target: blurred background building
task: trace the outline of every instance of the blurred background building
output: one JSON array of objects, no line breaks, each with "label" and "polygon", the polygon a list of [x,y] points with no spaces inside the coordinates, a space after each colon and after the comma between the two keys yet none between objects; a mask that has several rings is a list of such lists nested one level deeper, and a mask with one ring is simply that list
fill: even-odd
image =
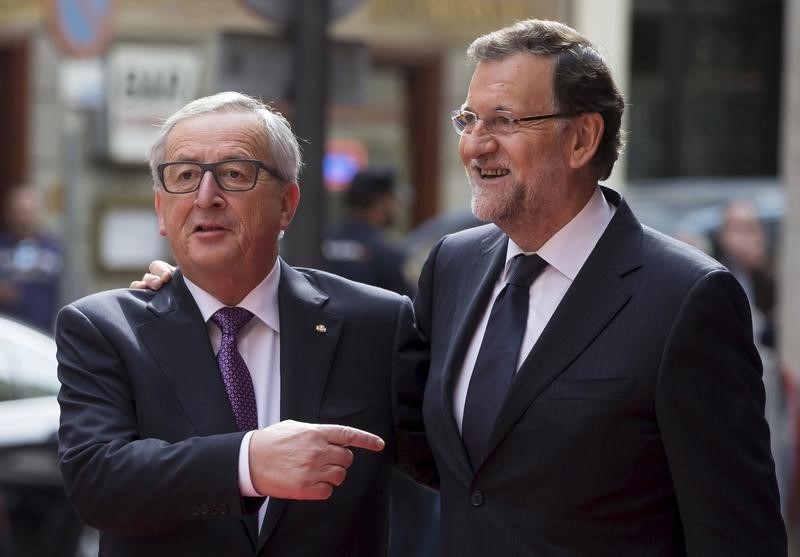
[{"label": "blurred background building", "polygon": [[150,259],[170,257],[156,226],[146,155],[159,121],[192,98],[224,90],[238,90],[268,99],[290,118],[303,140],[307,167],[301,179],[303,203],[282,250],[289,263],[320,266],[323,231],[343,216],[347,189],[354,173],[372,163],[391,165],[405,192],[391,234],[409,252],[405,273],[412,283],[429,246],[444,233],[475,224],[469,213],[469,194],[448,113],[463,102],[472,68],[465,62],[464,51],[473,37],[526,17],[558,19],[576,27],[604,50],[626,97],[627,150],[606,185],[622,191],[644,222],[712,251],[728,200],[748,199],[765,228],[767,253],[762,259],[777,286],[770,358],[781,441],[781,478],[788,514],[795,475],[796,402],[793,383],[800,380],[800,291],[787,285],[800,283],[800,0],[235,0],[0,0],[0,199],[18,183],[34,184],[44,201],[46,225],[61,238],[65,253],[60,296],[62,303],[97,290],[123,286],[141,275]]},{"label": "blurred background building", "polygon": [[[343,193],[355,171],[373,161],[391,165],[410,192],[395,229],[400,236],[440,213],[468,208],[469,192],[456,151],[457,138],[450,129],[449,111],[462,103],[472,68],[464,60],[465,46],[477,35],[527,16],[564,20],[603,47],[628,99],[628,151],[607,184],[626,191],[634,203],[660,199],[641,210],[655,225],[665,226],[695,207],[718,201],[723,189],[748,194],[775,189],[778,183],[784,17],[785,0],[617,0],[599,3],[591,0],[302,0],[0,0],[0,125],[5,137],[0,155],[0,191],[25,180],[44,191],[50,224],[70,241],[63,300],[130,281],[152,257],[168,255],[155,230],[146,157],[158,121],[191,98],[231,88],[269,99],[296,123],[323,102],[319,127],[297,130],[307,140],[301,223],[332,223],[342,215]],[[291,243],[302,227],[287,234],[287,259],[317,263],[316,245]],[[327,23],[310,12],[327,9]],[[309,89],[322,89],[323,94],[309,100]],[[316,43],[303,37],[325,33]]]}]

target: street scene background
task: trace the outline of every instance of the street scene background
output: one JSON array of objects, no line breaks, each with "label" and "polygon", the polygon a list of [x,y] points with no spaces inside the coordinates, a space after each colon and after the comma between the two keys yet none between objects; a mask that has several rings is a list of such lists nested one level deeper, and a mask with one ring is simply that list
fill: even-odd
[{"label": "street scene background", "polygon": [[[605,185],[621,192],[643,223],[685,241],[721,260],[738,277],[751,301],[755,339],[762,356],[773,454],[793,555],[800,555],[797,545],[800,402],[800,291],[800,223],[800,0],[298,0],[0,0],[0,409],[0,555],[96,555],[96,534],[80,524],[64,497],[56,464],[57,386],[52,328],[55,312],[66,303],[98,290],[126,287],[155,259],[171,260],[166,242],[158,234],[146,157],[160,121],[193,98],[231,89],[261,97],[288,117],[303,146],[305,166],[300,182],[303,200],[280,251],[289,264],[346,271],[336,265],[360,254],[358,244],[335,235],[351,215],[356,187],[389,189],[393,198],[379,221],[381,232],[397,253],[398,290],[411,295],[427,251],[443,235],[479,224],[469,211],[469,190],[448,115],[463,102],[471,72],[463,53],[474,37],[527,17],[565,21],[591,39],[606,55],[626,99],[626,149]],[[419,519],[395,537],[395,555],[436,555],[436,494],[404,490]],[[368,169],[373,180],[357,186],[354,177]]]}]

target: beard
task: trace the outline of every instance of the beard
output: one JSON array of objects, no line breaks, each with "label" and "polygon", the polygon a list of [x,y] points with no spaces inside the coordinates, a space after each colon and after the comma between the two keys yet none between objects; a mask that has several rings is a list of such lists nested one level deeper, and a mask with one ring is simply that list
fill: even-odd
[{"label": "beard", "polygon": [[472,192],[471,201],[471,208],[474,215],[479,219],[486,222],[493,222],[498,224],[514,220],[523,210],[527,189],[525,185],[517,181],[513,182],[505,191],[499,191],[491,186],[484,186],[470,178]]},{"label": "beard", "polygon": [[471,201],[472,212],[480,220],[494,223],[504,229],[510,225],[517,225],[531,219],[547,218],[547,213],[554,208],[549,206],[557,197],[558,189],[562,187],[563,172],[552,159],[547,159],[548,163],[527,175],[519,177],[509,184],[502,187],[482,184],[479,178],[469,177],[472,192]]}]

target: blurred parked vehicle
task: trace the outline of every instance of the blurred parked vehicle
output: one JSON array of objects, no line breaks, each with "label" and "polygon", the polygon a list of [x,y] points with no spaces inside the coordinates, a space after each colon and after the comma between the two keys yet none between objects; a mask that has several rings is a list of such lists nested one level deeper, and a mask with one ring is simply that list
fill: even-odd
[{"label": "blurred parked vehicle", "polygon": [[679,238],[704,242],[708,252],[715,253],[714,240],[723,222],[725,208],[732,200],[748,200],[753,204],[767,232],[768,244],[773,251],[779,239],[779,230],[784,210],[784,193],[777,177],[711,177],[707,178],[678,178],[639,180],[630,184],[623,194],[640,221],[662,232]]},{"label": "blurred parked vehicle", "polygon": [[0,557],[82,557],[97,554],[97,532],[83,526],[65,496],[57,464],[57,437],[59,409],[56,397],[59,387],[56,372],[56,345],[49,335],[6,317],[0,316]]}]

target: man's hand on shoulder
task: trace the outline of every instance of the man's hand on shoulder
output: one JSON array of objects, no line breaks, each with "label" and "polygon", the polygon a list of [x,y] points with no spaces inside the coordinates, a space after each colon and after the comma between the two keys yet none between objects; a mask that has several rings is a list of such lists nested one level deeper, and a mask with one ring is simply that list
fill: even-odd
[{"label": "man's hand on shoulder", "polygon": [[164,261],[156,260],[150,263],[148,270],[143,276],[141,280],[136,280],[131,283],[130,288],[139,289],[145,289],[158,290],[164,285],[170,281],[174,272],[176,267],[171,265]]},{"label": "man's hand on shoulder", "polygon": [[355,455],[346,447],[355,447],[373,451],[381,451],[386,443],[379,437],[367,432],[346,426],[329,424],[310,424],[287,420],[255,432],[250,440],[249,451],[250,473],[253,487],[262,495],[286,499],[313,500],[327,499],[333,492],[334,488],[342,484]]}]

